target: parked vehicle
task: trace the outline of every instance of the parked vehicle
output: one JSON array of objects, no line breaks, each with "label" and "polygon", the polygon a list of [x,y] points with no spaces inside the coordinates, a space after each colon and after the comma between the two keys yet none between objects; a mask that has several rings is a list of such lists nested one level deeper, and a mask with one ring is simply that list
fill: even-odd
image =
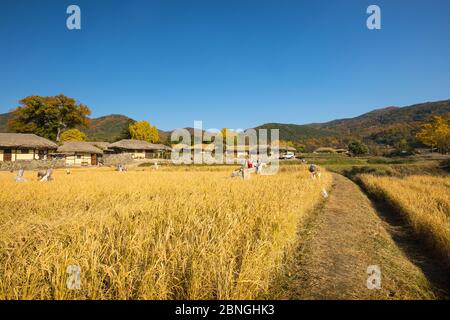
[{"label": "parked vehicle", "polygon": [[281,159],[293,159],[295,158],[295,154],[292,152],[287,152],[287,153],[280,156]]}]

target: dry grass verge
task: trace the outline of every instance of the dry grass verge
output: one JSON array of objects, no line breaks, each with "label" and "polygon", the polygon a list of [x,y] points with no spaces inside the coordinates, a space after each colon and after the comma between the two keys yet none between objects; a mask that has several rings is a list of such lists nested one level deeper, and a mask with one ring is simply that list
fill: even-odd
[{"label": "dry grass verge", "polygon": [[447,263],[450,263],[450,180],[446,177],[418,176],[411,176],[403,178],[383,177],[362,174],[360,178],[366,189],[377,197],[384,199],[398,211],[402,213],[407,221],[418,234],[424,237],[431,246],[445,259]]}]

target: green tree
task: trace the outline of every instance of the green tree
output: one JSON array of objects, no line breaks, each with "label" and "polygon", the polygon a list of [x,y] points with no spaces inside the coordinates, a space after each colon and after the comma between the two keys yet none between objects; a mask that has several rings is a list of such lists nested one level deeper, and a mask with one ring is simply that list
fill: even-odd
[{"label": "green tree", "polygon": [[129,125],[129,131],[132,139],[148,141],[148,142],[155,143],[159,141],[159,136],[157,128],[146,121],[139,121]]},{"label": "green tree", "polygon": [[294,143],[292,141],[286,140],[279,140],[279,145],[281,146],[290,147],[294,147]]},{"label": "green tree", "polygon": [[87,137],[86,134],[77,129],[70,129],[66,131],[65,131],[61,134],[60,141],[60,142],[75,141],[86,141]]},{"label": "green tree", "polygon": [[306,149],[304,145],[296,145],[295,147],[297,151],[297,152],[304,153],[306,152]]},{"label": "green tree", "polygon": [[396,145],[396,147],[397,151],[401,152],[408,151],[411,149],[406,139],[401,139]]},{"label": "green tree", "polygon": [[350,142],[348,146],[348,150],[354,155],[363,155],[368,153],[369,151],[368,147],[362,142],[357,140]]},{"label": "green tree", "polygon": [[78,126],[87,126],[89,121],[88,117],[92,111],[84,104],[77,104],[75,100],[62,94],[53,97],[29,96],[19,101],[21,106],[17,107],[13,112],[12,118],[8,124],[10,130],[14,132],[23,133],[33,133],[47,138],[53,140],[60,141],[61,132]]},{"label": "green tree", "polygon": [[437,147],[440,152],[444,154],[448,152],[450,145],[450,128],[449,124],[450,118],[450,113],[444,116],[433,116],[430,122],[421,126],[421,130],[417,133],[416,137],[424,144],[429,146],[432,148]]},{"label": "green tree", "polygon": [[114,141],[118,141],[124,139],[130,139],[132,138],[130,133],[129,126],[137,122],[135,120],[129,119],[127,122],[120,131],[119,135],[113,138],[112,140]]}]

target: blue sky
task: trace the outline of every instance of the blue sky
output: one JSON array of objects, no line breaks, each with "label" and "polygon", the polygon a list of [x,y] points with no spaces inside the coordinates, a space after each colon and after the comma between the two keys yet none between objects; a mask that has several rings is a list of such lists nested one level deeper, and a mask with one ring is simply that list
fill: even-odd
[{"label": "blue sky", "polygon": [[[52,95],[64,93],[88,105],[96,116],[118,113],[127,115],[138,120],[145,119],[165,130],[193,125],[193,120],[203,120],[205,128],[246,128],[267,122],[302,123],[319,122],[358,115],[376,108],[394,105],[402,106],[419,102],[450,98],[450,0],[421,1],[413,0],[380,1],[350,0],[288,1],[278,0],[138,1],[82,0],[2,0],[0,4],[0,114],[18,106],[18,100],[28,95]],[[70,31],[66,28],[66,7],[71,4],[80,5],[82,17],[82,30]],[[366,29],[366,8],[371,4],[380,5],[382,15],[382,29],[373,31]]]}]

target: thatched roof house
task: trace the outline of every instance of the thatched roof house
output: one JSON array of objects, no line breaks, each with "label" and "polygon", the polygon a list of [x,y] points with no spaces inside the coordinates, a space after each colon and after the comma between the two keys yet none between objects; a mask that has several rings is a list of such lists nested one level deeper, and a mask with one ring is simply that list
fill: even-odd
[{"label": "thatched roof house", "polygon": [[317,153],[335,153],[335,152],[334,148],[328,147],[320,147],[316,149],[312,152]]},{"label": "thatched roof house", "polygon": [[170,151],[173,149],[171,148],[170,147],[163,144],[154,144],[154,145],[157,149],[154,150],[161,150]]},{"label": "thatched roof house", "polygon": [[277,154],[280,156],[291,154],[295,155],[297,152],[297,151],[294,147],[282,145],[277,146],[275,145],[271,145],[270,148],[270,155]]},{"label": "thatched roof house", "polygon": [[19,149],[22,148],[45,149],[57,149],[57,144],[45,138],[38,136],[34,134],[8,133],[0,133],[0,147],[9,148],[15,148]]},{"label": "thatched roof house", "polygon": [[108,145],[108,149],[134,150],[166,150],[171,148],[161,144],[155,144],[145,141],[141,140],[129,139],[125,139],[112,143]]},{"label": "thatched roof house", "polygon": [[78,142],[72,141],[70,142],[66,142],[57,149],[57,153],[64,155],[66,161],[66,165],[98,165],[98,159],[103,153],[103,151],[90,143],[91,142]]},{"label": "thatched roof house", "polygon": [[191,146],[190,145],[178,143],[179,144],[172,144],[172,150],[190,150],[191,148]]},{"label": "thatched roof house", "polygon": [[202,152],[210,152],[214,151],[215,147],[215,144],[211,143],[209,144],[204,143],[200,144],[195,144],[189,148],[194,151],[196,150],[200,150]]},{"label": "thatched roof house", "polygon": [[81,142],[69,141],[71,142],[66,142],[57,149],[57,152],[63,154],[84,153],[99,154],[103,154],[103,151],[90,143],[91,142]]},{"label": "thatched roof house", "polygon": [[296,149],[294,147],[286,146],[279,146],[278,150],[286,152],[296,152]]},{"label": "thatched roof house", "polygon": [[94,141],[96,142],[86,142],[102,150],[106,150],[108,147],[110,143],[111,142],[100,142]]},{"label": "thatched roof house", "polygon": [[330,154],[337,153],[344,153],[348,151],[345,149],[336,149],[332,147],[320,147],[316,149],[315,148],[314,153],[326,153]]},{"label": "thatched roof house", "polygon": [[57,149],[58,146],[53,142],[47,139],[38,136],[34,134],[6,133],[0,133],[0,161],[32,160],[42,159],[46,159],[49,152]]},{"label": "thatched roof house", "polygon": [[140,140],[129,139],[125,139],[109,144],[108,147],[108,152],[119,153],[130,153],[134,159],[142,159],[163,158],[167,158],[169,153],[172,149],[166,145],[160,144],[154,144],[146,141]]}]

